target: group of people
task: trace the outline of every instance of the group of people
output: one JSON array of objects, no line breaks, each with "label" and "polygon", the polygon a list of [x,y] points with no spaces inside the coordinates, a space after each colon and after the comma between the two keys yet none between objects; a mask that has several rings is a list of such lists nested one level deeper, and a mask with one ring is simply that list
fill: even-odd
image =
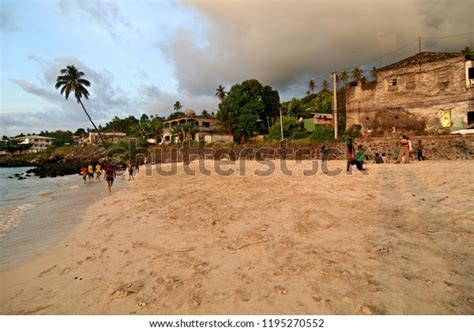
[{"label": "group of people", "polygon": [[[102,167],[100,163],[96,163],[95,168],[91,162],[87,167],[84,164],[81,168],[80,172],[83,177],[83,181],[86,182],[88,177],[91,182],[94,178],[94,172],[96,176],[96,181],[100,180],[102,173]],[[105,168],[105,179],[108,184],[108,188],[109,192],[111,192],[114,181],[116,177],[116,172],[115,168],[111,162],[107,162]]]},{"label": "group of people", "polygon": [[[394,163],[410,163],[410,156],[412,152],[413,154],[413,147],[410,138],[403,134],[402,138],[399,143],[400,147],[398,158],[396,162]],[[424,147],[420,139],[418,142],[416,146],[416,157],[418,161],[422,161],[426,159],[425,158],[423,154],[423,151]]]},{"label": "group of people", "polygon": [[[350,136],[347,140],[347,171],[349,171],[351,166],[355,165],[358,170],[363,171],[369,170],[364,165],[369,159],[362,145],[358,145],[356,151],[353,142],[353,140]],[[410,139],[405,134],[400,141],[400,149],[397,161],[394,163],[410,163],[410,155],[414,150]],[[423,153],[424,146],[419,139],[415,149],[417,161],[421,161],[425,160]],[[374,161],[373,162],[377,164],[383,163],[387,163],[388,159],[385,153],[375,153]],[[329,150],[324,145],[321,151],[322,160],[328,160],[328,154]]]}]

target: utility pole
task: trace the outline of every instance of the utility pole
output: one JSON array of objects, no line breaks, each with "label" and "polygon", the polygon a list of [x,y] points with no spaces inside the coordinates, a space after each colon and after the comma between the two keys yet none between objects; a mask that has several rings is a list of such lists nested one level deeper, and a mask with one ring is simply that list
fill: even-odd
[{"label": "utility pole", "polygon": [[281,141],[282,143],[284,139],[283,134],[283,128],[282,113],[281,106],[279,107],[280,109],[280,123],[281,137]]},{"label": "utility pole", "polygon": [[333,88],[333,99],[332,106],[333,122],[334,134],[334,138],[337,139],[338,137],[338,125],[337,106],[337,88],[336,71],[332,72]]}]

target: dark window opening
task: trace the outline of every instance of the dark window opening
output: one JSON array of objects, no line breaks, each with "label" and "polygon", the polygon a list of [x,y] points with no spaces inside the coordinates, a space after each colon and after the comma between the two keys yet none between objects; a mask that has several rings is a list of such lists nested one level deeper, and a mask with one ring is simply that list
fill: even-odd
[{"label": "dark window opening", "polygon": [[467,115],[467,122],[468,126],[474,124],[474,111],[470,112],[468,112]]},{"label": "dark window opening", "polygon": [[210,122],[202,122],[202,126],[208,128],[210,127]]},{"label": "dark window opening", "polygon": [[472,87],[474,87],[474,68],[469,68],[468,71],[469,86]]},{"label": "dark window opening", "polygon": [[366,120],[369,121],[371,119],[368,117],[366,117]]},{"label": "dark window opening", "polygon": [[398,88],[397,83],[398,85],[397,79],[389,79],[388,84],[388,89],[391,90],[397,90]]}]

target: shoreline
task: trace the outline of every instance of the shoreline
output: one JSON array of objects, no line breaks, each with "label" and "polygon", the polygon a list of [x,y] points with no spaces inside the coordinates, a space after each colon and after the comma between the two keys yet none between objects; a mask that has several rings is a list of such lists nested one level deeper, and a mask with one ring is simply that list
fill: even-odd
[{"label": "shoreline", "polygon": [[[81,178],[75,174],[61,178],[51,179],[28,178],[27,183],[29,188],[38,190],[38,194],[31,194],[25,201],[17,201],[4,212],[5,220],[10,222],[5,227],[5,231],[0,239],[0,245],[2,249],[2,255],[0,261],[0,271],[5,271],[27,262],[42,252],[47,250],[65,238],[83,218],[82,211],[92,205],[97,198],[101,198],[107,194],[107,183],[102,179],[99,183],[95,181],[83,183]],[[118,176],[116,190],[123,190],[122,176]],[[47,184],[39,187],[34,185]]]},{"label": "shoreline", "polygon": [[[320,173],[310,178],[299,174],[309,163],[287,161],[296,171],[292,177],[277,173],[267,177],[202,175],[186,176],[180,163],[177,175],[168,177],[140,175],[125,188],[96,202],[86,210],[81,221],[63,241],[27,263],[0,273],[2,314],[474,314],[473,253],[474,236],[469,194],[474,191],[474,185],[467,181],[473,161],[430,161],[404,165],[395,164],[369,165],[369,175],[365,176],[354,170],[352,175],[327,176]],[[250,170],[256,170],[261,166],[255,161],[245,161]],[[332,165],[344,167],[345,162],[333,161]]]}]

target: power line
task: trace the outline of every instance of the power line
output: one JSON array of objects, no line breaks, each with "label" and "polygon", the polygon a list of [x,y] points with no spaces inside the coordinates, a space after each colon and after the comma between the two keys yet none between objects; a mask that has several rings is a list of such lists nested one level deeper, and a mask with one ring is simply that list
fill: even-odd
[{"label": "power line", "polygon": [[436,37],[423,37],[422,40],[425,39],[425,40],[432,39],[444,39],[449,38],[462,36],[474,34],[474,32],[467,32],[465,33],[452,35]]},{"label": "power line", "polygon": [[[410,46],[419,41],[419,37],[409,43],[388,53],[382,55],[367,62],[358,65],[359,67],[364,66],[382,59],[387,56],[393,55],[393,54]],[[470,35],[474,34],[474,32],[466,32],[466,33],[450,35],[446,36],[430,37],[421,37],[421,40],[444,39],[462,36]],[[310,81],[306,81],[290,87],[284,90],[280,91],[281,94],[299,87],[307,85]],[[330,75],[330,72],[311,80],[317,81],[321,79]],[[336,71],[340,72],[354,69],[351,67],[337,70]]]}]

